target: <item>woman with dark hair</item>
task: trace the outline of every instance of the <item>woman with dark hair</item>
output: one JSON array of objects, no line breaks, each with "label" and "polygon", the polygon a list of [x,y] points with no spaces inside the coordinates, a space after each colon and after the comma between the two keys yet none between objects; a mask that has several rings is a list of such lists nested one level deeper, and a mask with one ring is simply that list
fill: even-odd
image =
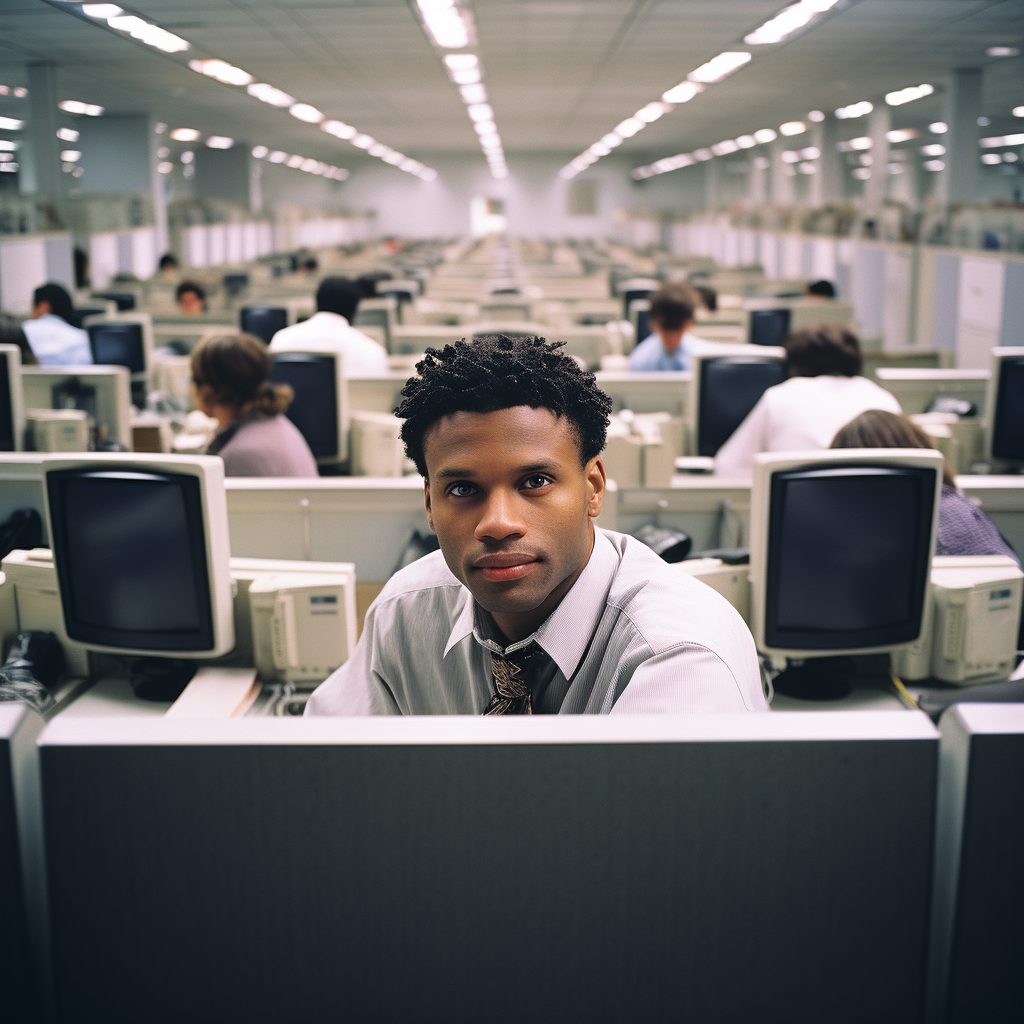
[{"label": "woman with dark hair", "polygon": [[793,332],[784,341],[789,379],[766,390],[752,410],[719,451],[715,459],[715,474],[721,476],[750,477],[753,455],[762,452],[819,450],[827,448],[838,429],[865,410],[881,409],[899,414],[902,408],[892,394],[860,375],[863,363],[858,340],[853,334],[836,324],[823,323],[814,327]]},{"label": "woman with dark hair", "polygon": [[[944,471],[937,532],[936,555],[1010,555],[1020,564],[1020,558],[1007,544],[989,518],[957,489],[953,475],[947,466]],[[934,448],[927,434],[907,417],[879,410],[868,410],[840,429],[831,443],[831,448]]]},{"label": "woman with dark hair", "polygon": [[209,446],[206,454],[219,455],[225,463],[225,476],[318,477],[315,459],[300,432],[283,413],[293,399],[293,391],[286,385],[275,385],[269,379],[270,361],[265,344],[250,333],[206,335],[191,355],[191,369],[197,402],[203,412],[217,420],[220,429]]}]

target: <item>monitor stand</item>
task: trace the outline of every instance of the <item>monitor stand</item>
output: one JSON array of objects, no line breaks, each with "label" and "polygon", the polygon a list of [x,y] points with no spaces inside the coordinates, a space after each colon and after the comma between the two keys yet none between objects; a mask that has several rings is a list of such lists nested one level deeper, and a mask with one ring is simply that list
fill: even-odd
[{"label": "monitor stand", "polygon": [[849,695],[852,690],[851,678],[856,672],[856,664],[851,656],[832,656],[790,662],[785,670],[774,678],[773,685],[775,692],[798,699],[817,701],[839,700]]}]

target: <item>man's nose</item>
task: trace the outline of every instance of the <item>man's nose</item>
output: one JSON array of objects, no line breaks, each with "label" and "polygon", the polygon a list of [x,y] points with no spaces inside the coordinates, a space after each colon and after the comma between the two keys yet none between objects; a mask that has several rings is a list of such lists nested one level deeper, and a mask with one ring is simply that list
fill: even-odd
[{"label": "man's nose", "polygon": [[502,540],[512,536],[525,534],[525,525],[517,511],[519,504],[518,497],[515,493],[498,487],[490,493],[483,508],[483,513],[477,525],[475,532],[476,539]]}]

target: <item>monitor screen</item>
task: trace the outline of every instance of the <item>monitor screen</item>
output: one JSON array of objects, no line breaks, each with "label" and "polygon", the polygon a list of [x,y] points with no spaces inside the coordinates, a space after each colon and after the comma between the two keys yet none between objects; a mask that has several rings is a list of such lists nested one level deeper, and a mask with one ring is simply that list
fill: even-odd
[{"label": "monitor screen", "polygon": [[16,425],[14,419],[14,397],[11,392],[12,378],[10,371],[10,361],[8,353],[0,351],[0,451],[16,451]]},{"label": "monitor screen", "polygon": [[769,346],[780,346],[790,331],[791,317],[791,310],[787,308],[768,310],[755,310],[750,313],[750,343]]},{"label": "monitor screen", "polygon": [[240,326],[241,330],[252,334],[260,338],[269,345],[274,335],[287,326],[287,312],[286,308],[264,307],[245,307],[240,310]]},{"label": "monitor screen", "polygon": [[73,326],[81,328],[85,319],[92,316],[102,316],[106,314],[107,310],[106,306],[87,306],[83,307],[74,307],[73,314],[71,322]]},{"label": "monitor screen", "polygon": [[765,600],[765,642],[769,648],[825,651],[875,647],[912,641],[918,636],[930,565],[930,539],[935,490],[935,470],[930,468],[842,465],[774,473],[771,478]]},{"label": "monitor screen", "polygon": [[1012,462],[1024,462],[1024,357],[1016,356],[1000,360],[995,406],[993,417],[991,450],[994,458]]},{"label": "monitor screen", "polygon": [[729,357],[722,356],[700,360],[697,436],[697,449],[700,456],[713,457],[747,416],[767,388],[783,382],[787,376],[787,368],[783,360],[741,356]]},{"label": "monitor screen", "polygon": [[654,290],[647,288],[643,289],[633,289],[623,292],[623,299],[624,319],[629,319],[630,303],[638,299],[648,299]]},{"label": "monitor screen", "polygon": [[637,310],[637,329],[636,340],[638,344],[644,340],[650,335],[651,331],[649,316],[649,310]]},{"label": "monitor screen", "polygon": [[214,633],[200,482],[196,476],[175,473],[81,468],[55,471],[47,475],[53,546],[68,637],[82,643],[158,652],[213,650]]},{"label": "monitor screen", "polygon": [[121,323],[107,322],[88,327],[89,341],[94,363],[98,365],[119,365],[127,367],[133,374],[146,372],[143,327],[141,323]]},{"label": "monitor screen", "polygon": [[339,441],[337,378],[335,357],[329,354],[279,353],[272,356],[271,381],[291,386],[295,397],[285,413],[302,434],[315,457],[319,459],[337,458]]}]

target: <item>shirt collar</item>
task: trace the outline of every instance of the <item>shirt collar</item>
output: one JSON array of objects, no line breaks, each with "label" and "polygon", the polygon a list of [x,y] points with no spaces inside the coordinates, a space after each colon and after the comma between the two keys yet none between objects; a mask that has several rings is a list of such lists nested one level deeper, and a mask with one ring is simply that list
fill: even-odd
[{"label": "shirt collar", "polygon": [[595,528],[595,539],[590,558],[576,582],[551,614],[534,633],[504,650],[481,631],[476,621],[476,606],[468,590],[463,588],[463,603],[444,651],[444,657],[459,642],[472,634],[477,642],[493,653],[512,653],[535,641],[544,649],[567,679],[571,678],[583,656],[603,612],[610,586],[618,565],[618,556],[614,547],[601,530]]}]

